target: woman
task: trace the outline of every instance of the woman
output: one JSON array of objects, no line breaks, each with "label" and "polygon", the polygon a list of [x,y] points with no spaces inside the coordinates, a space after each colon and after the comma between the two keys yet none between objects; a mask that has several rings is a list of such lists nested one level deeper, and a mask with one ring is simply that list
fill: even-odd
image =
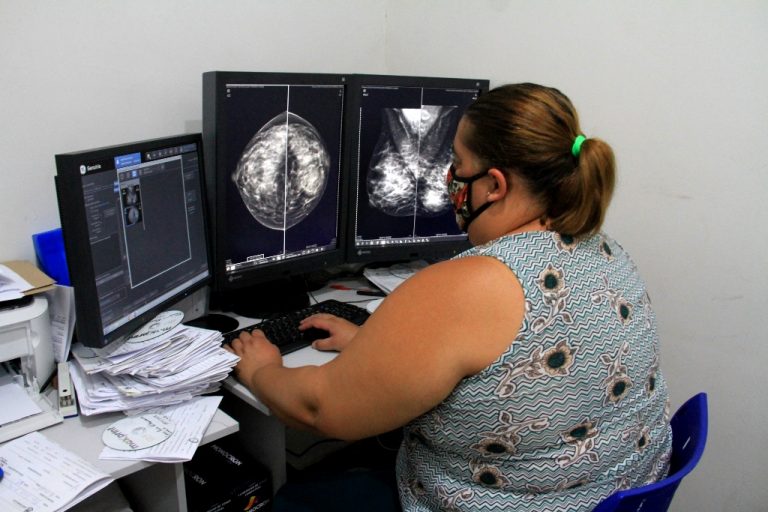
[{"label": "woman", "polygon": [[607,143],[581,135],[576,112],[568,98],[555,89],[532,84],[503,85],[480,97],[462,116],[454,142],[454,160],[448,174],[448,188],[459,223],[475,247],[456,258],[427,267],[397,288],[360,328],[324,314],[305,319],[302,328],[317,327],[330,331],[330,338],[316,342],[316,349],[341,351],[337,358],[322,367],[284,368],[278,351],[258,331],[234,341],[231,349],[242,358],[236,369],[237,376],[288,425],[312,429],[332,437],[354,440],[406,426],[396,468],[403,510],[456,510],[587,511],[616,490],[656,480],[667,474],[671,444],[666,385],[659,369],[659,349],[654,315],[642,280],[622,247],[599,230],[614,187],[614,156]]}]

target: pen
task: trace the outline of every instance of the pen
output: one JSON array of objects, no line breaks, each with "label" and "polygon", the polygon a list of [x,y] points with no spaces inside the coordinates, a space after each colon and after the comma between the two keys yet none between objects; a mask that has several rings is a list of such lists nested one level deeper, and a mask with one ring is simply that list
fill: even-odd
[{"label": "pen", "polygon": [[385,297],[386,293],[382,291],[378,290],[366,289],[358,289],[347,286],[342,284],[338,284],[334,283],[334,284],[329,285],[330,288],[338,290],[349,291],[355,291],[358,295],[378,297]]},{"label": "pen", "polygon": [[4,474],[2,467],[0,467],[0,481],[2,481]]},{"label": "pen", "polygon": [[357,290],[357,294],[359,295],[377,297],[386,297],[386,293],[382,291],[370,290]]}]

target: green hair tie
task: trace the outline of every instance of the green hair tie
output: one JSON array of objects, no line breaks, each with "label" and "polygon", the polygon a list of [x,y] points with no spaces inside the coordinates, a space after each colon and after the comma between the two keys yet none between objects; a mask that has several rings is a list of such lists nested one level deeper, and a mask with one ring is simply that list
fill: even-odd
[{"label": "green hair tie", "polygon": [[581,147],[583,143],[587,138],[583,135],[578,135],[574,140],[571,150],[573,156],[577,158],[579,157],[581,151]]}]

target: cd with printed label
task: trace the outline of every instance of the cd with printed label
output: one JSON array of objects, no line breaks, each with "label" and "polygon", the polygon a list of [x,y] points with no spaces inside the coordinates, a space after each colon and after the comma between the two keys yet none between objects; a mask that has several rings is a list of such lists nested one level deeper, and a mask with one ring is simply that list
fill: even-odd
[{"label": "cd with printed label", "polygon": [[102,436],[103,443],[110,448],[123,451],[134,451],[154,446],[168,439],[174,432],[175,426],[172,420],[166,416],[159,414],[143,414],[122,419],[108,426]]},{"label": "cd with printed label", "polygon": [[182,322],[184,315],[183,311],[171,310],[160,313],[149,322],[133,333],[126,341],[126,343],[141,343],[166,333],[174,328]]}]

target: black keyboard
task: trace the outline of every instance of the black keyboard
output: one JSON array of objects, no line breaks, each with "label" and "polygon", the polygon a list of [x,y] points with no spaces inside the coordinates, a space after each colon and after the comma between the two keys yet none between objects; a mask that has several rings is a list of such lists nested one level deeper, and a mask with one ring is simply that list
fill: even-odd
[{"label": "black keyboard", "polygon": [[328,333],[322,330],[311,328],[301,332],[298,328],[299,322],[310,315],[318,313],[328,313],[345,319],[357,325],[362,325],[370,314],[365,309],[355,305],[334,300],[326,300],[295,311],[280,314],[276,316],[251,325],[245,326],[224,334],[224,343],[228,343],[237,338],[240,332],[261,329],[269,340],[278,347],[283,355],[300,349],[309,345],[316,339],[327,337]]}]

